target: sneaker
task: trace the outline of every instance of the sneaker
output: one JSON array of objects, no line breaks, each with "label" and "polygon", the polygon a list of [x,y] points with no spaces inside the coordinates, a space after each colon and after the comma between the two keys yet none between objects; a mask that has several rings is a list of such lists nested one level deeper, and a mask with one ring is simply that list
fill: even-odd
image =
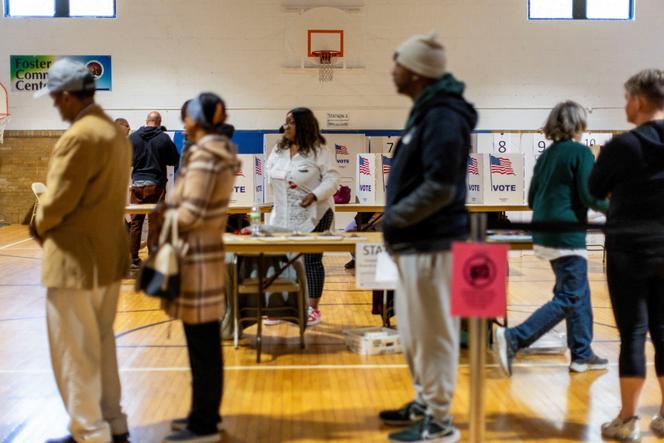
[{"label": "sneaker", "polygon": [[140,259],[134,259],[136,260],[132,260],[130,266],[130,270],[138,270],[141,268],[142,264],[142,260]]},{"label": "sneaker", "polygon": [[601,425],[601,433],[604,438],[614,439],[619,441],[628,442],[637,442],[641,440],[641,436],[639,424],[639,418],[637,415],[626,420],[617,417],[610,422],[605,423]]},{"label": "sneaker", "polygon": [[569,367],[570,372],[582,373],[591,370],[603,370],[607,369],[608,365],[608,359],[604,359],[594,354],[590,357],[585,359],[573,360]]},{"label": "sneaker", "polygon": [[185,442],[190,443],[216,443],[222,441],[219,433],[201,435],[187,429],[185,429],[176,432],[166,437],[161,441],[163,443]]},{"label": "sneaker", "polygon": [[[113,443],[129,443],[129,433],[125,433],[123,434],[116,434],[112,435],[112,439]],[[46,441],[46,443],[76,443],[76,440],[70,435],[59,439],[51,439]]]},{"label": "sneaker", "polygon": [[262,321],[264,326],[268,326],[277,325],[283,323],[283,320],[276,318],[268,317],[264,317]]},{"label": "sneaker", "polygon": [[388,436],[390,442],[399,443],[405,442],[414,443],[436,442],[437,443],[452,443],[460,440],[460,431],[453,426],[451,418],[442,421],[435,419],[430,415],[425,415],[423,419],[410,427],[398,432],[392,433]]},{"label": "sneaker", "polygon": [[[171,430],[176,431],[186,430],[188,423],[188,418],[186,417],[182,417],[184,418],[178,418],[171,421],[170,424]],[[223,428],[222,424],[222,420],[220,420],[217,424],[217,428],[220,432]]]},{"label": "sneaker", "polygon": [[653,417],[650,424],[650,429],[660,438],[664,438],[664,417],[658,414]]},{"label": "sneaker", "polygon": [[512,354],[509,352],[506,334],[506,328],[502,327],[497,327],[495,334],[494,344],[492,348],[494,356],[494,361],[498,364],[501,371],[505,376],[510,377],[512,374]]},{"label": "sneaker", "polygon": [[344,269],[349,270],[355,269],[355,261],[356,260],[352,259],[349,262],[345,263],[344,268]]},{"label": "sneaker", "polygon": [[400,409],[380,411],[379,417],[383,424],[391,426],[408,426],[416,423],[424,418],[426,407],[416,401],[412,401]]},{"label": "sneaker", "polygon": [[308,311],[307,324],[309,326],[313,326],[318,325],[321,321],[321,314],[319,310],[311,307],[308,307]]}]

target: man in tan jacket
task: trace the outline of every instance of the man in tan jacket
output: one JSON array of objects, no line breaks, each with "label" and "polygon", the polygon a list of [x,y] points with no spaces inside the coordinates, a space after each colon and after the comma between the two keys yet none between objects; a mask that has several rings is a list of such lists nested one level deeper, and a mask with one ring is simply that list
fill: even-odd
[{"label": "man in tan jacket", "polygon": [[57,385],[70,418],[70,436],[50,443],[91,442],[128,442],[127,419],[120,405],[121,392],[113,327],[121,280],[128,267],[128,240],[123,218],[131,159],[131,147],[126,137],[94,101],[95,81],[84,65],[69,59],[63,59],[54,63],[49,70],[47,87],[34,96],[49,94],[64,121],[72,124],[57,142],[52,153],[47,179],[47,191],[41,196],[38,211],[31,232],[43,247],[42,283],[47,289],[47,323],[52,364]]}]

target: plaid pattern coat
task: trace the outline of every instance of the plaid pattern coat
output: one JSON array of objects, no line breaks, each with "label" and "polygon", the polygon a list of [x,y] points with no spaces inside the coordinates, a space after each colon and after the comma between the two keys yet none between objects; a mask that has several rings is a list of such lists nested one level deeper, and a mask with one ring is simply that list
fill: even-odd
[{"label": "plaid pattern coat", "polygon": [[163,302],[162,306],[167,314],[188,324],[198,324],[221,320],[225,311],[225,262],[223,236],[227,221],[227,210],[235,178],[234,173],[240,165],[236,155],[236,149],[225,136],[210,135],[203,138],[196,145],[192,145],[185,154],[174,189],[169,198],[169,206],[174,207],[178,212],[179,235],[186,245],[186,253],[181,262],[181,287],[179,296],[170,302]]}]

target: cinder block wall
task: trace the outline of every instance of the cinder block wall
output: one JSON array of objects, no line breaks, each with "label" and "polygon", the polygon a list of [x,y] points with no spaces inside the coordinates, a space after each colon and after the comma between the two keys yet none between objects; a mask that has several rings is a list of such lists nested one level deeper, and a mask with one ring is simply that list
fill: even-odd
[{"label": "cinder block wall", "polygon": [[63,131],[6,131],[4,135],[4,143],[0,145],[0,220],[11,224],[20,223],[29,219],[35,198],[31,190],[31,183],[38,181],[45,183],[50,153],[55,143]]}]

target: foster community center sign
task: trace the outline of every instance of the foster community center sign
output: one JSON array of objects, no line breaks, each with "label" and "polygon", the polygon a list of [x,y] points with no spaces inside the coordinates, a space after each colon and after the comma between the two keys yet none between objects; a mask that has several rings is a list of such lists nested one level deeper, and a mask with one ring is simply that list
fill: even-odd
[{"label": "foster community center sign", "polygon": [[95,55],[81,56],[69,55],[63,56],[41,55],[10,55],[10,68],[11,90],[14,92],[35,92],[45,87],[48,77],[48,70],[55,61],[62,58],[68,58],[83,63],[88,68],[95,78],[97,90],[111,91],[112,87],[112,79],[111,56],[105,55]]}]

